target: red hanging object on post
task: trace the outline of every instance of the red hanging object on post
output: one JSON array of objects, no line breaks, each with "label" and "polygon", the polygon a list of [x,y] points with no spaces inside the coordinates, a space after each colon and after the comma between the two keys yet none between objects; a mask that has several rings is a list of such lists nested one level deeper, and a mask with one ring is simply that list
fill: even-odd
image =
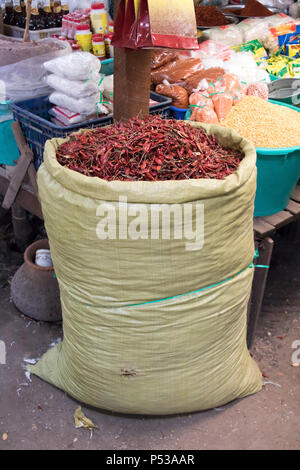
[{"label": "red hanging object on post", "polygon": [[156,0],[121,0],[118,11],[112,44],[117,47],[133,49],[154,48],[195,49],[198,48],[196,20],[193,0],[170,0],[163,2]]}]

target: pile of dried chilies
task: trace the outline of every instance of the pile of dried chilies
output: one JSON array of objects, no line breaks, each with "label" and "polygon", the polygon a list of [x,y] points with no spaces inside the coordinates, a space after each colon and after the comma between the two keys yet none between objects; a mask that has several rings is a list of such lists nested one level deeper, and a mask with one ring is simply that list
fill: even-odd
[{"label": "pile of dried chilies", "polygon": [[108,181],[116,180],[129,181],[154,181],[208,178],[223,179],[235,171],[244,155],[240,151],[219,145],[214,135],[210,136],[202,128],[194,128],[183,121],[169,120],[163,119],[159,116],[149,116],[144,119],[134,118],[124,123],[120,122],[109,127],[97,128],[78,134],[71,135],[70,140],[57,147],[57,159],[60,164],[85,175],[93,177],[98,177]]}]

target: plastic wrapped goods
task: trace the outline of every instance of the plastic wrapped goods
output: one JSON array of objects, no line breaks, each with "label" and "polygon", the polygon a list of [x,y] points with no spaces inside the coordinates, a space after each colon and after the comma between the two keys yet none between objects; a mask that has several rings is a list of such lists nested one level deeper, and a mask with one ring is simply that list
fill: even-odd
[{"label": "plastic wrapped goods", "polygon": [[238,26],[236,25],[229,25],[222,27],[217,27],[213,28],[203,31],[203,38],[210,39],[223,44],[227,46],[234,46],[243,43],[243,35]]},{"label": "plastic wrapped goods", "polygon": [[252,18],[245,20],[238,24],[239,29],[241,30],[243,39],[243,43],[251,41],[257,39],[261,41],[265,39],[268,34],[269,27],[269,23],[268,19],[258,18]]},{"label": "plastic wrapped goods", "polygon": [[96,93],[104,90],[103,80],[100,84],[101,79],[99,75],[93,78],[83,81],[71,80],[58,76],[54,74],[47,75],[46,81],[50,87],[57,91],[58,91],[75,98],[82,98],[87,97]]},{"label": "plastic wrapped goods", "polygon": [[75,52],[68,55],[63,58],[59,58],[43,63],[46,70],[52,73],[67,79],[72,80],[85,80],[89,78],[91,74],[98,74],[100,71],[101,63],[99,59],[95,56],[87,52],[78,51],[80,52]]},{"label": "plastic wrapped goods", "polygon": [[253,55],[256,62],[266,58],[269,56],[268,55],[265,49],[262,44],[258,39],[254,39],[254,40],[244,43],[238,46],[235,46],[234,49],[237,52],[241,52],[246,51],[244,52],[250,51]]},{"label": "plastic wrapped goods", "polygon": [[208,106],[210,107],[196,107],[191,116],[191,120],[209,124],[217,124],[219,123],[217,115],[214,109],[215,108]]},{"label": "plastic wrapped goods", "polygon": [[55,43],[58,47],[50,52],[32,57],[0,67],[0,80],[5,83],[6,100],[18,101],[33,98],[40,96],[49,94],[51,89],[45,80],[47,73],[43,65],[45,61],[55,58],[61,58],[65,57],[70,53],[71,49],[70,45],[65,41],[59,41],[55,39],[46,39],[39,42],[45,44],[51,44]]},{"label": "plastic wrapped goods", "polygon": [[25,42],[21,39],[17,38],[0,35],[0,67],[15,63],[24,61],[31,58],[32,60],[31,64],[34,66],[35,60],[38,56],[43,56],[44,60],[49,60],[63,54],[71,53],[71,48],[68,42],[63,42],[53,38],[48,38],[37,41]]},{"label": "plastic wrapped goods", "polygon": [[52,121],[62,126],[70,126],[77,123],[91,119],[96,119],[97,115],[95,113],[91,115],[86,115],[72,112],[64,108],[56,106],[52,107],[49,111],[50,116],[52,116]]},{"label": "plastic wrapped goods", "polygon": [[152,83],[156,85],[163,82],[165,80],[173,84],[182,82],[188,78],[195,73],[203,69],[203,66],[200,59],[194,58],[189,58],[187,59],[183,59],[175,60],[164,66],[157,69],[151,71],[151,79]]},{"label": "plastic wrapped goods", "polygon": [[98,111],[99,114],[108,114],[108,110],[100,101],[100,93],[97,93],[88,97],[77,99],[79,98],[74,98],[63,93],[55,91],[49,97],[49,101],[54,104],[61,107],[65,108],[75,113],[84,114],[88,115]]},{"label": "plastic wrapped goods", "polygon": [[283,13],[278,13],[280,14],[273,15],[269,17],[268,18],[268,23],[269,27],[272,27],[277,26],[281,24],[285,24],[289,23],[294,22],[294,19],[290,16],[287,15]]},{"label": "plastic wrapped goods", "polygon": [[219,93],[221,94],[216,94],[211,97],[212,101],[214,105],[214,109],[216,113],[219,122],[220,122],[226,118],[226,117],[229,113],[230,112],[233,105],[233,95],[229,93]]},{"label": "plastic wrapped goods", "polygon": [[229,60],[224,63],[223,67],[227,73],[232,73],[238,76],[241,82],[247,85],[249,85],[254,82],[261,81],[266,81],[266,83],[270,83],[270,78],[268,73],[263,69],[258,66],[254,58],[252,53],[250,52],[238,52]]},{"label": "plastic wrapped goods", "polygon": [[156,93],[158,93],[166,96],[172,98],[172,104],[174,107],[186,109],[188,106],[188,93],[184,87],[177,85],[170,85],[160,84],[156,86]]},{"label": "plastic wrapped goods", "polygon": [[247,95],[257,96],[263,99],[268,100],[269,93],[267,84],[263,82],[258,82],[251,84],[247,89]]},{"label": "plastic wrapped goods", "polygon": [[227,92],[234,93],[238,90],[240,85],[240,81],[237,75],[228,73],[225,73],[220,81],[220,83],[221,87],[225,87],[224,88]]},{"label": "plastic wrapped goods", "polygon": [[[211,123],[222,122],[226,117],[234,106],[246,96],[247,90],[247,86],[241,83],[237,75],[230,73],[224,73],[215,81],[210,81],[209,85],[202,90],[192,93],[189,98],[190,108],[192,108],[190,119],[192,121],[207,122]],[[213,113],[208,111],[208,109],[213,110]],[[263,87],[260,88],[258,84],[258,88],[262,89]],[[263,85],[267,87],[264,83]]]},{"label": "plastic wrapped goods", "polygon": [[151,69],[156,69],[165,65],[173,61],[178,59],[178,55],[175,51],[163,49],[159,50],[154,50],[152,51],[151,60]]},{"label": "plastic wrapped goods", "polygon": [[183,85],[184,87],[188,92],[189,94],[204,88],[201,88],[201,83],[205,80],[208,82],[213,82],[213,83],[223,76],[224,74],[224,69],[220,67],[214,67],[209,69],[198,72],[194,74],[185,81]]},{"label": "plastic wrapped goods", "polygon": [[273,54],[279,50],[278,37],[279,36],[284,34],[288,34],[296,31],[296,25],[293,21],[292,23],[285,23],[275,26],[271,27],[268,31],[268,33],[264,40],[263,44],[269,51],[269,55]]},{"label": "plastic wrapped goods", "polygon": [[[188,57],[198,58],[202,60],[213,58],[217,60],[222,60],[220,61],[228,60],[231,56],[233,52],[228,46],[224,45],[213,40],[208,39],[198,45],[198,49],[190,51],[186,51],[183,53],[188,55]],[[181,58],[182,53],[181,51],[179,54]]]},{"label": "plastic wrapped goods", "polygon": [[247,93],[247,86],[243,84],[240,84],[239,88],[233,94],[233,106],[240,102],[246,95]]},{"label": "plastic wrapped goods", "polygon": [[213,104],[211,99],[210,98],[208,93],[204,91],[205,92],[196,92],[191,94],[189,98],[189,101],[190,105],[197,106],[202,108],[207,107],[213,108]]}]

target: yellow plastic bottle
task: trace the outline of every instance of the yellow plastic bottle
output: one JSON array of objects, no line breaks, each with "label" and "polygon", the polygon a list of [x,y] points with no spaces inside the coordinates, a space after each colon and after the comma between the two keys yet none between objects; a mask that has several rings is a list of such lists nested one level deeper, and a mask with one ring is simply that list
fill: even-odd
[{"label": "yellow plastic bottle", "polygon": [[108,23],[107,14],[104,3],[96,3],[91,5],[91,13],[90,13],[92,29],[94,34],[102,34],[106,31],[108,27]]},{"label": "yellow plastic bottle", "polygon": [[98,57],[102,59],[106,58],[106,54],[104,38],[103,34],[96,34],[92,36],[92,38],[93,54]]},{"label": "yellow plastic bottle", "polygon": [[80,47],[82,51],[85,51],[90,52],[92,48],[92,34],[90,30],[90,25],[80,24],[76,26],[76,40]]}]

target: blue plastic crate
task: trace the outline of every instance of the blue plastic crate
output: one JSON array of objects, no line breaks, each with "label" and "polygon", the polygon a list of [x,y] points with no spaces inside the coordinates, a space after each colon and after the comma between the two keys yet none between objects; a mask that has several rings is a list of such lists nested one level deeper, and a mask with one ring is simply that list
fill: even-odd
[{"label": "blue plastic crate", "polygon": [[172,106],[170,106],[170,111],[171,117],[172,117],[177,120],[184,120],[188,109],[179,108]]},{"label": "blue plastic crate", "polygon": [[[102,127],[113,123],[113,116],[109,115],[98,119],[86,121],[70,126],[63,127],[58,126],[51,122],[49,113],[48,112],[53,105],[48,100],[47,96],[27,100],[18,102],[11,105],[14,117],[20,124],[27,142],[33,151],[35,168],[38,169],[43,160],[44,147],[47,140],[54,138],[63,138],[71,133],[81,129],[97,127]],[[150,98],[159,103],[150,107],[150,114],[158,114],[165,118],[171,117],[169,109],[172,101],[171,99],[151,91]]]}]

